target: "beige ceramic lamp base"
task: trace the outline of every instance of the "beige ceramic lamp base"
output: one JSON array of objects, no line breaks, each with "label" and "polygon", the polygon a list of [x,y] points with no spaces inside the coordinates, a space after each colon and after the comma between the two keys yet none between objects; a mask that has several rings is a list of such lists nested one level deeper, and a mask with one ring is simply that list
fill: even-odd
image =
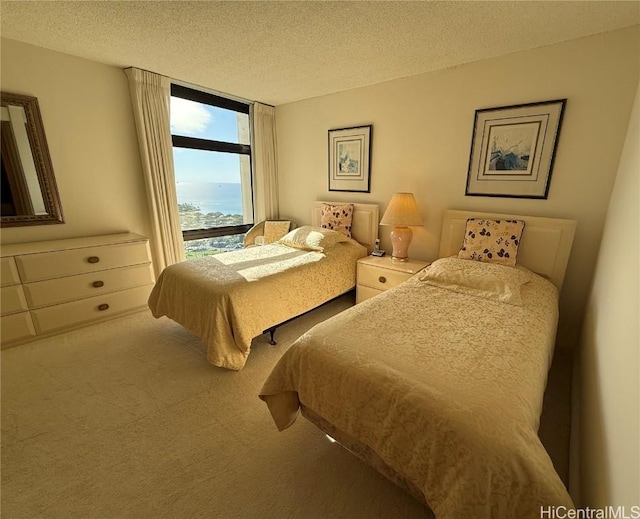
[{"label": "beige ceramic lamp base", "polygon": [[395,226],[391,232],[390,236],[393,248],[392,257],[392,261],[408,261],[408,249],[411,242],[413,233],[409,227],[403,226]]}]

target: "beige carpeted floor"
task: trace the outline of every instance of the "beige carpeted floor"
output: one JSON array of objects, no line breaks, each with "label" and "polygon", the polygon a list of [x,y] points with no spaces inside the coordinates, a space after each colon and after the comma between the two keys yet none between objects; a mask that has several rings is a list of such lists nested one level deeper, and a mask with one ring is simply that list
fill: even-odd
[{"label": "beige carpeted floor", "polygon": [[[277,333],[278,346],[270,347],[266,334],[254,340],[247,366],[238,373],[214,367],[205,360],[205,347],[196,337],[168,319],[154,320],[147,311],[2,351],[1,518],[205,518],[426,518],[423,506],[325,436],[302,417],[285,432],[278,432],[257,393],[271,368],[293,340],[316,323],[354,304],[350,294],[283,326]],[[562,438],[554,438],[565,411],[554,410],[548,436],[563,457]]]},{"label": "beige carpeted floor", "polygon": [[270,369],[290,343],[312,325],[353,304],[353,296],[347,295],[280,328],[276,335],[279,345],[270,347],[267,336],[256,338],[246,368],[236,373],[207,364],[204,347],[196,337],[168,319],[155,320],[145,312],[2,351],[2,518],[9,518],[233,518],[416,518],[426,516],[423,506],[325,436],[307,421],[300,418],[290,429],[278,433],[258,392]]}]

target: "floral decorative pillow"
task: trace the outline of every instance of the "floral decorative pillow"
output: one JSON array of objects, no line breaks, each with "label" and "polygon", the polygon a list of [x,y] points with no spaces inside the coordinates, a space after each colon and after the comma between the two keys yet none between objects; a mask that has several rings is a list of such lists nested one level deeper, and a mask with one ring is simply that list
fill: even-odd
[{"label": "floral decorative pillow", "polygon": [[290,225],[290,221],[265,221],[264,226],[264,244],[269,244],[277,241],[287,234],[289,231]]},{"label": "floral decorative pillow", "polygon": [[339,232],[323,228],[307,226],[303,226],[291,231],[278,241],[277,243],[304,250],[322,252],[338,243],[350,241],[350,239],[343,234]]},{"label": "floral decorative pillow", "polygon": [[464,240],[458,255],[459,258],[494,263],[515,267],[518,249],[524,228],[525,222],[520,220],[508,220],[504,219],[496,220],[476,218],[469,218],[466,224]]},{"label": "floral decorative pillow", "polygon": [[353,204],[342,204],[338,205],[328,204],[323,204],[321,211],[321,228],[337,231],[351,238],[352,220],[354,208]]}]

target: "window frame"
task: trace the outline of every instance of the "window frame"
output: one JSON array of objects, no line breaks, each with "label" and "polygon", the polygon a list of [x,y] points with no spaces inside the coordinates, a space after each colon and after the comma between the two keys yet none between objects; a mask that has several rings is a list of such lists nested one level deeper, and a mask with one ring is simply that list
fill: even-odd
[{"label": "window frame", "polygon": [[[251,128],[252,124],[251,105],[246,103],[223,97],[175,83],[171,83],[171,97],[176,97],[216,107],[247,114],[249,119],[249,127],[250,143],[253,139]],[[253,165],[252,144],[240,144],[171,134],[172,142],[172,147],[245,155],[249,156],[249,163],[250,171],[253,171]],[[234,235],[244,234],[255,225],[255,202],[253,186],[253,174],[250,179],[251,188],[252,208],[251,219],[254,223],[188,230],[182,230],[183,241],[188,241]]]}]

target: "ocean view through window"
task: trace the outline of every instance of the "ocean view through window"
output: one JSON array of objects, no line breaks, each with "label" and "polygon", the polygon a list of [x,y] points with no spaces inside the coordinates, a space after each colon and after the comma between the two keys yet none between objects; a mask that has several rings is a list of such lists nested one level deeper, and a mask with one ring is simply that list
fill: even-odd
[{"label": "ocean view through window", "polygon": [[195,258],[241,248],[244,235],[253,223],[253,199],[251,179],[251,156],[249,104],[244,103],[174,84],[171,89],[171,128],[178,209],[187,259]]}]

